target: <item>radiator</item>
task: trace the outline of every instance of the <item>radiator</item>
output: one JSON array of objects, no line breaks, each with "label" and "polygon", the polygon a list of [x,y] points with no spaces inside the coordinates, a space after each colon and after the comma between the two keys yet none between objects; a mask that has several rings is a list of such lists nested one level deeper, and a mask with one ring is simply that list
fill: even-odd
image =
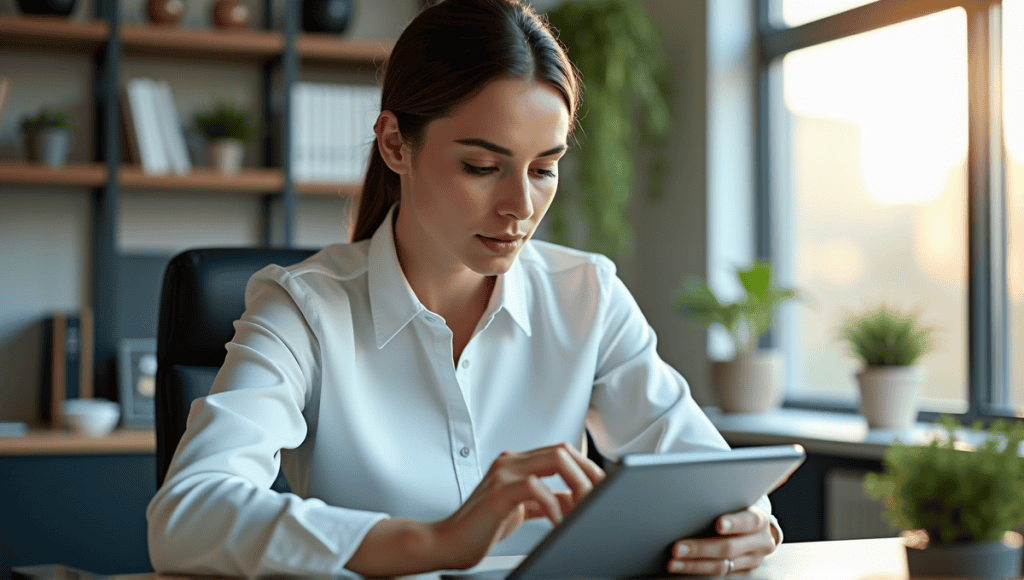
[{"label": "radiator", "polygon": [[840,540],[891,537],[899,535],[898,530],[893,530],[883,518],[883,503],[867,495],[863,483],[866,472],[842,469],[833,469],[828,472],[825,481],[825,531],[827,540]]}]

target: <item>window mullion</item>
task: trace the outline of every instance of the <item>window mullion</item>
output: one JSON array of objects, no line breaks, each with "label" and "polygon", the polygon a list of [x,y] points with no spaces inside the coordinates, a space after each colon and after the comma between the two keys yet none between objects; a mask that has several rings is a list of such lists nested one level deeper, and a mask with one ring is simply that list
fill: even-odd
[{"label": "window mullion", "polygon": [[968,8],[968,46],[969,136],[968,159],[968,341],[969,376],[968,397],[970,418],[992,414],[1006,401],[1007,389],[1005,374],[1005,334],[1007,330],[1005,319],[1005,260],[1001,261],[1005,251],[1004,213],[1005,195],[1002,173],[1001,115],[999,109],[1000,61],[999,6],[976,5]]}]

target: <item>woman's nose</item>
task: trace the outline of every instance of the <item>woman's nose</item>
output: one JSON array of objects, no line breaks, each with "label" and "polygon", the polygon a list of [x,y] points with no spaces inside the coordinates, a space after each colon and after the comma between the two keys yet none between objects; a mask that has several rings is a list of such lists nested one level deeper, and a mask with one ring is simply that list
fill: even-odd
[{"label": "woman's nose", "polygon": [[531,186],[528,175],[510,177],[503,188],[502,196],[500,201],[499,212],[503,215],[509,215],[518,220],[525,220],[530,218],[535,210],[531,196]]}]

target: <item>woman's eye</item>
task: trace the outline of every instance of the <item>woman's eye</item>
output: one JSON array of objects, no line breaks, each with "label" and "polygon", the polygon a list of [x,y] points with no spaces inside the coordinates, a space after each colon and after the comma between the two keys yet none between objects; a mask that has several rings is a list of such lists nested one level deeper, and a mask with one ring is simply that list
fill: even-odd
[{"label": "woman's eye", "polygon": [[467,163],[463,162],[464,171],[471,175],[488,175],[497,170],[499,168],[492,166],[477,166]]},{"label": "woman's eye", "polygon": [[556,177],[556,173],[554,171],[545,169],[535,169],[536,173],[543,178],[552,178]]}]

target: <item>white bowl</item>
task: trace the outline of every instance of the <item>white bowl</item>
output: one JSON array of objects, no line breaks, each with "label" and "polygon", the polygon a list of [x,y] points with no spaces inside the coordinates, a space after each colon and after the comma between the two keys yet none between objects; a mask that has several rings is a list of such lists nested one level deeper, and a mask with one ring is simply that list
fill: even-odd
[{"label": "white bowl", "polygon": [[117,424],[120,417],[120,408],[118,404],[105,399],[69,399],[62,402],[61,408],[63,420],[71,429],[91,437],[102,437],[110,433]]}]

